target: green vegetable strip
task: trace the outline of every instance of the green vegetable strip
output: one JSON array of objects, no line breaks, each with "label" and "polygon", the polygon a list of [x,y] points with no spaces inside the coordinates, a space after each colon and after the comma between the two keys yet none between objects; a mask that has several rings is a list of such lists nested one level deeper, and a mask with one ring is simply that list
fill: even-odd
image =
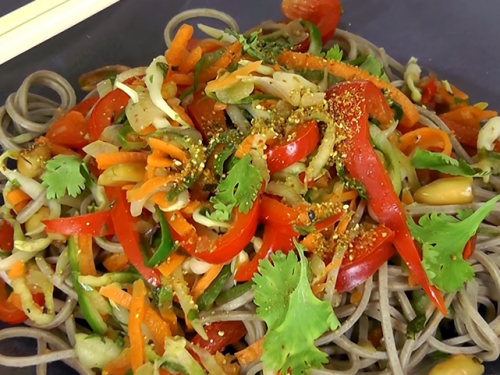
[{"label": "green vegetable strip", "polygon": [[321,38],[321,33],[317,26],[312,23],[304,20],[300,23],[307,28],[309,32],[309,37],[310,43],[308,51],[308,53],[315,55],[319,55],[321,52],[323,47],[322,36]]},{"label": "green vegetable strip", "polygon": [[89,293],[98,293],[94,290],[79,283],[80,269],[77,256],[78,251],[78,247],[76,239],[73,235],[68,238],[68,249],[70,264],[72,272],[72,276],[73,286],[78,296],[78,303],[85,318],[94,332],[103,336],[107,329],[107,326],[96,308],[92,303],[92,299]]},{"label": "green vegetable strip", "polygon": [[223,305],[239,297],[247,292],[252,289],[252,287],[253,283],[251,281],[241,284],[239,284],[228,290],[221,293],[216,299],[215,304],[219,306]]},{"label": "green vegetable strip", "polygon": [[210,309],[221,292],[224,286],[231,275],[231,269],[230,265],[226,265],[215,279],[197,300],[196,302],[198,305],[200,311],[205,311]]},{"label": "green vegetable strip", "polygon": [[175,250],[174,242],[171,234],[169,226],[163,212],[156,206],[156,212],[159,219],[161,231],[161,242],[158,248],[150,260],[144,264],[148,267],[153,267],[158,265],[171,255]]}]

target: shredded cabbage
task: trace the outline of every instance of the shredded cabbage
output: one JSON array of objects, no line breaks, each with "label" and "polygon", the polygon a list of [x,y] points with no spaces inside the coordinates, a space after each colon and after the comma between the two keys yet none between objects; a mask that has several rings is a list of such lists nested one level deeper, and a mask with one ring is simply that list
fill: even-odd
[{"label": "shredded cabbage", "polygon": [[113,360],[118,358],[121,352],[120,347],[112,340],[106,337],[88,335],[81,333],[77,333],[75,336],[76,343],[75,344],[75,352],[81,365],[85,368],[89,370],[96,368],[102,369],[106,364]]}]

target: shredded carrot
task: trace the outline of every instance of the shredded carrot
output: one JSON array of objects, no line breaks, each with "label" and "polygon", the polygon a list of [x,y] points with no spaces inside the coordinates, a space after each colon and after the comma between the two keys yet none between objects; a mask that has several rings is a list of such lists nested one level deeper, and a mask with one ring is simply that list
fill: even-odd
[{"label": "shredded carrot", "polygon": [[169,76],[169,80],[177,85],[182,86],[193,86],[194,84],[194,75],[190,73],[189,74],[179,73],[173,73]]},{"label": "shredded carrot", "polygon": [[198,42],[198,46],[202,49],[202,53],[204,54],[208,53],[213,52],[222,48],[223,44],[219,41],[214,39],[208,38],[210,39],[205,39]]},{"label": "shredded carrot", "polygon": [[351,304],[357,305],[361,301],[362,295],[362,293],[357,289],[355,289],[352,294],[351,293],[350,300]]},{"label": "shredded carrot", "polygon": [[301,241],[301,245],[303,245],[307,250],[312,252],[316,249],[318,244],[321,239],[322,235],[318,232],[313,232],[309,234]]},{"label": "shredded carrot", "polygon": [[153,126],[155,125],[149,125],[141,131],[138,133],[141,135],[147,135],[156,132],[157,129]]},{"label": "shredded carrot", "polygon": [[78,254],[80,266],[80,271],[82,275],[89,275],[96,276],[96,270],[94,261],[93,250],[93,243],[91,235],[79,235],[78,238],[78,247],[79,249]]},{"label": "shredded carrot", "polygon": [[138,163],[142,162],[146,163],[148,156],[147,154],[140,152],[122,152],[117,152],[101,154],[96,157],[96,161],[99,169],[103,170],[119,164]]},{"label": "shredded carrot", "polygon": [[233,72],[223,76],[215,80],[211,81],[207,84],[206,90],[210,91],[214,91],[223,90],[229,87],[238,82],[238,76],[244,76],[248,75],[253,72],[259,68],[262,62],[260,61],[256,61],[246,66],[238,69]]},{"label": "shredded carrot", "polygon": [[24,276],[24,262],[22,261],[18,261],[12,265],[8,272],[8,277],[11,279],[15,279]]},{"label": "shredded carrot", "polygon": [[217,74],[220,69],[225,69],[234,61],[238,61],[241,55],[242,45],[236,41],[229,46],[224,52],[218,61],[217,61],[210,67],[200,74],[199,81],[202,82],[207,82],[215,78]]},{"label": "shredded carrot", "polygon": [[102,262],[105,268],[110,272],[114,272],[123,270],[128,264],[129,261],[127,256],[123,253],[113,253],[106,257]]},{"label": "shredded carrot", "polygon": [[401,151],[407,155],[409,155],[417,148],[428,150],[434,150],[439,149],[444,154],[450,156],[452,151],[452,145],[449,136],[443,131],[439,129],[427,128],[419,128],[405,134],[400,137],[400,144],[397,145]]},{"label": "shredded carrot", "polygon": [[237,151],[236,149],[235,157],[240,158],[251,152],[255,138],[255,135],[248,135],[242,142],[238,147]]},{"label": "shredded carrot", "polygon": [[350,65],[340,61],[328,60],[315,56],[296,52],[286,51],[278,57],[278,63],[292,69],[310,69],[323,71],[325,67],[332,75],[349,80],[367,80],[372,82],[380,89],[388,90],[390,97],[402,106],[404,114],[401,124],[407,127],[412,127],[418,121],[419,117],[418,112],[410,100],[399,90],[389,83],[382,80],[372,75],[366,71],[358,67]]},{"label": "shredded carrot", "polygon": [[178,322],[177,317],[175,313],[172,309],[162,308],[160,310],[160,315],[163,320],[167,323],[173,336],[177,335],[179,327],[178,326]]},{"label": "shredded carrot", "polygon": [[151,196],[150,199],[152,202],[159,206],[159,208],[164,210],[167,209],[172,206],[173,202],[171,202],[166,199],[167,197],[167,193],[165,192],[158,192]]},{"label": "shredded carrot", "polygon": [[154,155],[149,155],[147,159],[147,161],[148,167],[159,168],[169,168],[173,166],[174,164],[173,160],[156,156]]},{"label": "shredded carrot", "polygon": [[485,121],[497,116],[499,114],[495,111],[487,110],[483,110],[478,108],[474,106],[461,106],[451,111],[444,113],[440,115],[441,118],[447,120],[455,121],[468,126],[475,127],[479,127],[481,122]]},{"label": "shredded carrot", "polygon": [[178,253],[173,253],[160,265],[157,267],[161,274],[165,277],[170,277],[177,268],[183,263],[186,258],[185,256],[177,254]]},{"label": "shredded carrot", "polygon": [[179,105],[175,103],[173,99],[169,99],[171,100],[167,100],[167,102],[178,115],[187,123],[192,127],[194,127],[194,125],[191,119],[182,106]]},{"label": "shredded carrot", "polygon": [[406,205],[410,205],[415,202],[414,201],[411,191],[409,189],[405,188],[402,192],[402,202]]},{"label": "shredded carrot", "polygon": [[193,70],[198,62],[201,58],[203,54],[203,49],[199,46],[197,47],[191,51],[189,53],[183,60],[180,66],[179,65],[179,70],[180,72],[185,74]]},{"label": "shredded carrot", "polygon": [[185,163],[188,161],[188,154],[183,150],[177,147],[172,144],[156,138],[150,138],[149,143],[152,149],[156,149],[167,154],[173,158]]},{"label": "shredded carrot", "polygon": [[7,301],[7,302],[13,305],[20,310],[23,310],[22,301],[20,295],[17,293],[13,292],[8,296]]},{"label": "shredded carrot", "polygon": [[334,192],[331,196],[329,200],[332,202],[343,202],[350,201],[357,198],[359,194],[356,190],[351,190],[347,191],[341,191],[340,195]]},{"label": "shredded carrot", "polygon": [[183,216],[187,217],[191,217],[196,209],[201,205],[201,202],[196,200],[189,202],[188,205],[181,210]]},{"label": "shredded carrot", "polygon": [[47,145],[50,149],[53,156],[62,155],[81,156],[78,153],[68,148],[54,143],[50,141],[47,137],[41,136],[35,140],[35,144],[39,144],[42,143]]},{"label": "shredded carrot", "polygon": [[125,375],[129,371],[131,367],[130,348],[125,348],[122,352],[119,357],[107,363],[104,367],[102,371],[102,375]]},{"label": "shredded carrot", "polygon": [[155,190],[161,187],[165,187],[166,186],[177,179],[177,176],[173,176],[161,177],[155,177],[144,182],[143,185],[138,188],[127,191],[127,198],[129,202],[139,201],[146,198]]},{"label": "shredded carrot", "polygon": [[194,32],[194,30],[192,26],[185,24],[183,24],[179,29],[176,35],[172,41],[169,48],[166,52],[165,57],[169,66],[177,67],[181,64],[184,54],[184,52],[187,48],[188,43],[192,36]]},{"label": "shredded carrot", "polygon": [[213,281],[219,274],[224,266],[224,264],[219,264],[217,265],[213,265],[196,283],[192,289],[192,296],[195,302],[199,296],[206,290]]},{"label": "shredded carrot", "polygon": [[263,354],[263,348],[264,336],[262,338],[255,342],[250,345],[244,349],[235,353],[235,355],[238,360],[239,364],[242,366],[246,365],[256,360],[261,358]]},{"label": "shredded carrot", "polygon": [[14,210],[17,214],[21,212],[30,202],[30,200],[28,200],[20,202],[14,206]]},{"label": "shredded carrot", "polygon": [[19,204],[20,203],[31,200],[30,196],[25,193],[22,189],[18,188],[10,191],[6,196],[7,201],[13,206],[15,206]]},{"label": "shredded carrot", "polygon": [[130,338],[131,360],[132,369],[135,373],[139,367],[144,364],[144,341],[141,328],[144,319],[145,311],[145,303],[146,289],[143,281],[140,279],[133,283],[132,299],[130,305],[130,312],[128,326],[128,333]]},{"label": "shredded carrot", "polygon": [[349,212],[342,216],[338,225],[337,224],[336,233],[341,234],[345,233],[354,213],[355,212]]},{"label": "shredded carrot", "polygon": [[179,211],[173,212],[167,212],[166,215],[170,225],[174,231],[182,237],[186,237],[190,235],[196,231],[193,225],[189,223]]}]

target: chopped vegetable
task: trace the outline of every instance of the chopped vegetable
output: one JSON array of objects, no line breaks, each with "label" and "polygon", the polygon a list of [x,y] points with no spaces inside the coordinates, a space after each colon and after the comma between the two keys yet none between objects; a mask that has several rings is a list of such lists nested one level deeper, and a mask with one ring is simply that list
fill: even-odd
[{"label": "chopped vegetable", "polygon": [[329,60],[341,61],[343,56],[343,52],[340,48],[338,44],[336,44],[326,52],[326,58]]},{"label": "chopped vegetable", "polygon": [[83,367],[89,370],[96,369],[102,369],[111,361],[116,359],[120,356],[121,350],[119,346],[114,341],[109,338],[89,335],[82,333],[77,333],[75,336],[75,352],[79,361]]},{"label": "chopped vegetable", "polygon": [[86,165],[79,157],[63,155],[57,155],[46,163],[46,171],[42,176],[42,185],[47,187],[47,191],[46,194],[48,199],[61,198],[67,195],[74,197],[77,197],[85,188],[85,187],[90,185],[92,180],[90,176],[89,171]]}]

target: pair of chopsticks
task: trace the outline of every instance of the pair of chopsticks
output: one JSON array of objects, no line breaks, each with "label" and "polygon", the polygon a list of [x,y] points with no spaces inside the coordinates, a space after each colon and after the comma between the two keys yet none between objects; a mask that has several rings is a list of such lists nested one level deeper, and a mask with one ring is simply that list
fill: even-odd
[{"label": "pair of chopsticks", "polygon": [[35,0],[30,3],[0,18],[0,65],[9,60],[45,41],[88,18],[102,10],[119,1],[120,0]]}]

